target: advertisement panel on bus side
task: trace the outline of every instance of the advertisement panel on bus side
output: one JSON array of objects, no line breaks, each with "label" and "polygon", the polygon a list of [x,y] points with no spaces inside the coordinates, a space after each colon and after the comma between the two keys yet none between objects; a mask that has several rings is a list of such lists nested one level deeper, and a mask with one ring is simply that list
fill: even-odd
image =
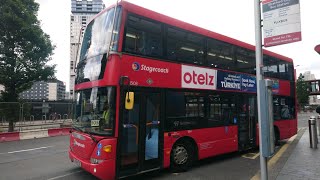
[{"label": "advertisement panel on bus side", "polygon": [[181,65],[181,72],[182,76],[181,81],[181,87],[186,88],[190,88],[203,89],[216,90],[217,70],[205,68],[195,67],[193,66]]},{"label": "advertisement panel on bus side", "polygon": [[[188,88],[197,89],[216,90],[246,92],[255,93],[257,89],[256,82],[256,78],[254,75],[244,74],[208,68],[193,66],[148,59],[137,57],[132,57],[128,56],[123,62],[122,72],[121,74],[129,77],[130,81],[130,85],[135,86],[155,87],[172,88]],[[279,95],[290,95],[290,83],[289,81],[273,79],[274,80],[273,93]]]},{"label": "advertisement panel on bus side", "polygon": [[217,84],[217,89],[226,90],[233,90],[247,92],[256,92],[256,78],[253,76],[248,75],[244,74],[231,73],[231,72],[218,71],[217,78],[218,83]]}]

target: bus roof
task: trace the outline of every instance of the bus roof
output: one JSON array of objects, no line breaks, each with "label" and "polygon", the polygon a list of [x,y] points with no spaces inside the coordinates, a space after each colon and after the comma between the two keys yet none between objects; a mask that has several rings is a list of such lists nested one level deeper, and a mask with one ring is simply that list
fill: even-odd
[{"label": "bus roof", "polygon": [[[213,32],[197,26],[178,20],[162,14],[150,10],[125,1],[122,1],[118,4],[120,5],[125,9],[130,12],[139,15],[167,24],[178,27],[182,29],[206,36],[209,37],[223,41],[231,44],[249,49],[255,51],[255,46],[249,44],[226,36],[218,33]],[[289,62],[293,62],[293,60],[292,59],[282,55],[263,49],[263,53],[266,55],[272,56],[286,61]],[[115,5],[111,6],[110,7],[110,8],[114,6]]]}]

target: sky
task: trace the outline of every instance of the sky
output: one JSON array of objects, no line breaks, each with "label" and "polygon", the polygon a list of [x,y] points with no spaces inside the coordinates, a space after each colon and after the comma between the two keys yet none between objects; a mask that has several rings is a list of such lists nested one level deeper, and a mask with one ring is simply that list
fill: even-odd
[{"label": "sky", "polygon": [[[235,0],[231,1],[223,0],[135,0],[127,0],[127,1],[152,10],[206,29],[228,36],[253,45],[255,44],[254,11],[254,0]],[[309,71],[315,75],[317,79],[320,79],[320,55],[314,51],[314,47],[320,43],[320,0],[302,0],[300,2],[302,41],[294,43],[265,48],[266,49],[293,59],[298,74]],[[69,89],[70,49],[70,28],[71,0],[34,0],[40,4],[38,18],[41,22],[41,26],[45,33],[49,34],[52,41],[56,47],[51,64],[57,64],[57,69],[56,77],[66,83],[67,90]],[[103,0],[107,7],[117,1],[115,0]]]}]

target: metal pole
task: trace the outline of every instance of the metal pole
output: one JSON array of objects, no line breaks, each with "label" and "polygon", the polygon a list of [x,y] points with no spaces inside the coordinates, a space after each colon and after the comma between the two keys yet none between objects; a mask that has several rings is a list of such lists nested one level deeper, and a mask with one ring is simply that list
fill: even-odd
[{"label": "metal pole", "polygon": [[[320,136],[320,116],[319,114],[317,118],[318,130],[318,136]],[[318,138],[318,140],[319,140],[319,139]]]},{"label": "metal pole", "polygon": [[23,119],[24,125],[25,123],[24,110],[24,103],[22,103],[21,106],[21,112],[22,110],[21,114]]},{"label": "metal pole", "polygon": [[317,148],[318,139],[317,134],[316,120],[315,116],[311,116],[308,121],[309,127],[309,132],[310,144],[310,148],[318,149]]},{"label": "metal pole", "polygon": [[261,21],[261,13],[260,0],[254,0],[254,7],[255,27],[255,38],[256,42],[255,46],[256,58],[256,72],[257,92],[257,96],[258,112],[259,132],[260,162],[261,180],[266,180],[268,179],[267,168],[267,158],[262,156],[262,130],[261,121],[262,117],[261,112],[261,104],[265,103],[267,102],[261,102],[260,93],[261,95],[260,82],[263,78],[261,70],[262,66],[263,68],[262,53],[262,42]]}]

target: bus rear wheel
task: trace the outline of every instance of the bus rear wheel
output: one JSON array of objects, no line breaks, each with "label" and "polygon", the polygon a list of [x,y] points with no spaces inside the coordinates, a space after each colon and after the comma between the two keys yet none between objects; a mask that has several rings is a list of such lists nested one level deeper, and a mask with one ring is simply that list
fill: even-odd
[{"label": "bus rear wheel", "polygon": [[274,131],[274,144],[275,146],[279,146],[280,144],[280,134],[278,130],[278,129],[275,128]]},{"label": "bus rear wheel", "polygon": [[186,171],[191,168],[192,164],[194,160],[195,149],[192,144],[188,141],[183,140],[176,142],[172,149],[171,154],[171,167],[174,172],[181,172]]}]

